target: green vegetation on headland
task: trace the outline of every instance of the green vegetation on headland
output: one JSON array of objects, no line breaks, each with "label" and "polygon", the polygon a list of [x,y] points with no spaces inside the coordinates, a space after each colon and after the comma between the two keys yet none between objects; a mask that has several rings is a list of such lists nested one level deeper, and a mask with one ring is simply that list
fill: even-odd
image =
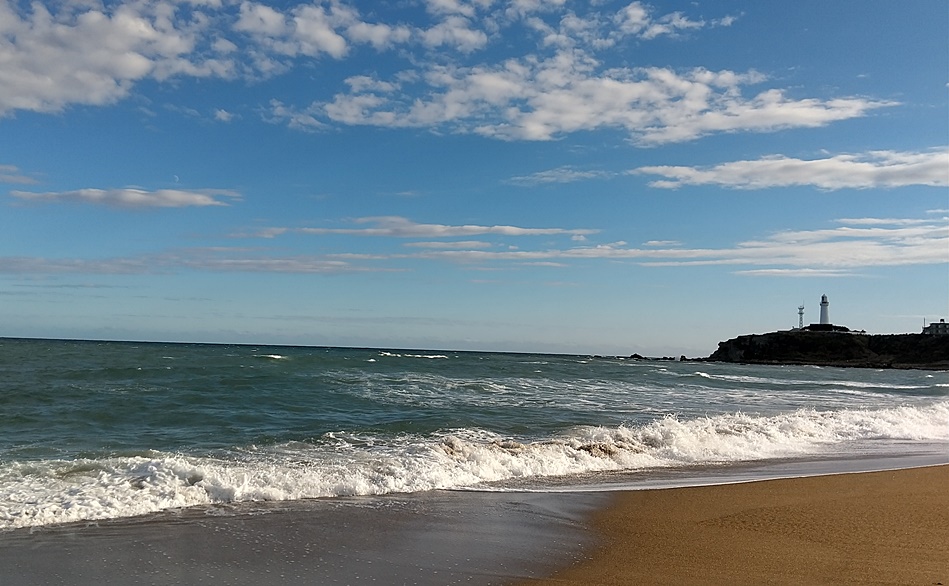
[{"label": "green vegetation on headland", "polygon": [[852,367],[949,370],[949,335],[906,334],[874,335],[852,332],[792,330],[740,336],[720,343],[718,349],[705,361],[756,364],[789,364]]}]

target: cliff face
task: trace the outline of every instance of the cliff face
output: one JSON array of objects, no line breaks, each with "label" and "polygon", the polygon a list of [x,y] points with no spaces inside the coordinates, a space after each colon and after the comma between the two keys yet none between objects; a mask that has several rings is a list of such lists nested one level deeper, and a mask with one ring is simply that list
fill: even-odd
[{"label": "cliff face", "polygon": [[798,364],[882,368],[908,368],[949,369],[949,336],[915,334],[875,335],[835,332],[783,331],[756,335],[745,335],[720,343],[718,349],[706,359],[711,361],[765,364]]}]

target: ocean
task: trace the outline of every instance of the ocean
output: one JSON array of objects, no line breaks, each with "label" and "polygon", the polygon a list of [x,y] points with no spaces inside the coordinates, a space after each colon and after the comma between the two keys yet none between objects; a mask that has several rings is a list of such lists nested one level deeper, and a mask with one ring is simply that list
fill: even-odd
[{"label": "ocean", "polygon": [[372,495],[420,494],[433,491],[532,492],[600,490],[646,486],[658,479],[681,485],[714,475],[721,481],[745,478],[750,466],[791,464],[801,473],[838,470],[870,457],[900,463],[916,453],[944,463],[949,455],[949,372],[745,365],[560,355],[274,346],[0,339],[0,531],[121,519],[192,510],[224,514],[240,503],[282,503]]}]

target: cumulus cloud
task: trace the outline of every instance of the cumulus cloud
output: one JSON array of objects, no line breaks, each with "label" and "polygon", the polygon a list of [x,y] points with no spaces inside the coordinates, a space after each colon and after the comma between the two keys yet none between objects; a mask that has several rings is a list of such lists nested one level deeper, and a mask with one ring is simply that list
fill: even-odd
[{"label": "cumulus cloud", "polygon": [[445,20],[426,30],[420,32],[424,44],[430,48],[437,48],[447,45],[454,47],[465,54],[484,47],[488,40],[487,36],[483,31],[474,29],[468,19],[458,16],[448,16]]},{"label": "cumulus cloud", "polygon": [[626,34],[634,35],[646,40],[651,40],[663,35],[673,35],[682,31],[698,29],[704,27],[706,23],[700,20],[691,20],[681,12],[676,12],[658,17],[653,16],[653,8],[640,2],[634,2],[618,11],[614,19],[621,31]]},{"label": "cumulus cloud", "polygon": [[337,94],[331,102],[311,106],[322,110],[329,119],[339,123],[397,127],[432,127],[508,140],[550,140],[569,133],[607,128],[626,130],[634,142],[644,146],[692,140],[714,132],[771,131],[788,128],[819,127],[835,121],[864,116],[871,110],[896,104],[859,97],[826,99],[792,99],[780,90],[770,89],[745,97],[745,88],[766,80],[757,72],[712,71],[700,68],[680,73],[667,68],[603,69],[597,60],[582,51],[560,51],[548,58],[510,59],[500,64],[469,67],[438,65],[420,75],[389,82],[384,88],[366,89],[351,85],[351,92]]},{"label": "cumulus cloud", "polygon": [[56,112],[71,104],[106,105],[126,97],[135,83],[146,78],[163,80],[176,75],[225,77],[232,73],[233,63],[203,43],[202,36],[206,31],[208,20],[197,16],[200,12],[196,7],[192,16],[178,16],[175,6],[161,2],[144,2],[120,4],[107,8],[88,3],[56,3],[49,8],[38,2],[31,3],[28,11],[20,4],[0,0],[0,97],[0,115],[17,109],[41,112]]},{"label": "cumulus cloud", "polygon": [[223,109],[216,109],[214,112],[214,119],[221,122],[228,122],[232,121],[236,116],[232,113]]},{"label": "cumulus cloud", "polygon": [[[779,88],[749,89],[766,78],[754,72],[613,67],[611,56],[598,57],[628,39],[640,42],[734,22],[733,15],[705,21],[680,12],[661,14],[648,4],[635,1],[612,12],[597,4],[574,6],[561,1],[514,0],[502,6],[486,0],[426,0],[426,15],[413,14],[411,26],[398,21],[399,5],[378,11],[390,20],[365,18],[350,0],[329,0],[286,7],[248,0],[231,3],[140,0],[102,5],[84,2],[26,4],[0,1],[0,115],[18,110],[57,112],[72,104],[108,105],[124,98],[144,79],[163,81],[176,77],[260,78],[282,73],[302,63],[348,59],[360,46],[393,53],[391,58],[411,64],[386,79],[358,75],[347,80],[348,89],[319,88],[326,92],[307,106],[289,105],[275,97],[264,115],[266,120],[309,132],[333,124],[428,128],[436,131],[470,133],[506,140],[551,140],[570,133],[607,128],[625,131],[636,144],[647,145],[686,141],[717,132],[759,131],[818,126],[863,115],[893,102],[856,97],[795,99]],[[492,42],[509,56],[477,59]],[[214,117],[226,122],[233,114],[219,109]],[[505,39],[518,37],[517,49]]]},{"label": "cumulus cloud", "polygon": [[349,43],[340,30],[361,23],[355,8],[336,2],[297,5],[286,13],[263,4],[245,1],[240,4],[240,15],[234,27],[236,31],[250,35],[258,45],[277,54],[291,57],[301,55],[317,57],[325,54],[337,59],[343,58],[349,52]]},{"label": "cumulus cloud", "polygon": [[12,191],[10,195],[26,201],[46,203],[56,203],[69,202],[101,205],[124,208],[163,208],[221,206],[229,205],[221,197],[238,198],[238,194],[228,190],[206,190],[192,191],[169,189],[150,191],[134,188],[106,189],[86,189],[58,192],[36,192]]},{"label": "cumulus cloud", "polygon": [[[95,2],[25,3],[0,0],[0,115],[18,110],[57,112],[72,104],[103,106],[127,97],[135,85],[145,79],[164,81],[174,77],[259,78],[287,71],[295,57],[342,59],[349,54],[353,45],[370,45],[379,51],[407,41],[415,34],[406,25],[366,22],[353,5],[336,0],[300,5],[284,10],[256,2],[168,2],[164,0],[140,0],[100,4]],[[444,39],[438,46],[448,46],[453,29],[439,22]],[[459,33],[459,44],[472,44]]]},{"label": "cumulus cloud", "polygon": [[326,124],[320,121],[315,114],[317,109],[313,108],[303,110],[299,110],[289,106],[275,99],[271,99],[268,110],[264,113],[264,119],[268,122],[276,124],[286,124],[291,128],[307,132],[313,132],[326,127]]},{"label": "cumulus cloud", "polygon": [[806,160],[777,155],[754,160],[734,161],[707,168],[680,166],[651,166],[634,169],[631,173],[662,176],[667,178],[650,182],[651,187],[673,189],[688,185],[715,185],[738,189],[758,189],[794,186],[813,186],[824,190],[883,188],[891,188],[915,185],[943,187],[949,186],[949,148],[941,148],[920,152],[874,151],[863,154],[843,154],[825,158]]}]

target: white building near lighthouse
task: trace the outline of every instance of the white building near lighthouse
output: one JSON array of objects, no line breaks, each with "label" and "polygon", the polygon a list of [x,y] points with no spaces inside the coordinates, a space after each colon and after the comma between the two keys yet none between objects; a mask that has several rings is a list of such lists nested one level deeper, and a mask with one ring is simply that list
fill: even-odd
[{"label": "white building near lighthouse", "polygon": [[829,303],[828,298],[826,294],[821,296],[820,309],[820,316],[819,323],[823,325],[831,323],[829,317]]}]

